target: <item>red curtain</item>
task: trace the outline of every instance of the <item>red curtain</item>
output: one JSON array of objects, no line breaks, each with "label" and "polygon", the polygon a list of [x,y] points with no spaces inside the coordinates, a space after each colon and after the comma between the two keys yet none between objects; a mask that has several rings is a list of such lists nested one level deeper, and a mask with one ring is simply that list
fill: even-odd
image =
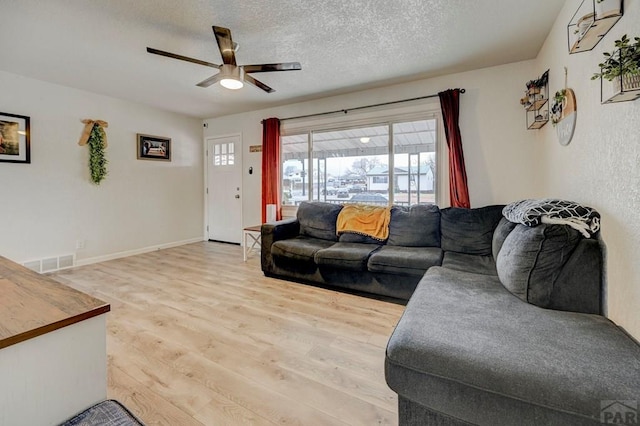
[{"label": "red curtain", "polygon": [[276,118],[270,118],[263,121],[262,156],[262,223],[266,223],[266,205],[271,204],[276,204],[276,219],[281,220],[281,180],[280,176],[281,160],[280,127],[280,120]]},{"label": "red curtain", "polygon": [[451,207],[457,207],[470,208],[470,204],[469,197],[461,134],[458,123],[459,115],[459,101],[460,89],[450,89],[439,94],[444,124],[445,134],[449,151],[449,182]]}]

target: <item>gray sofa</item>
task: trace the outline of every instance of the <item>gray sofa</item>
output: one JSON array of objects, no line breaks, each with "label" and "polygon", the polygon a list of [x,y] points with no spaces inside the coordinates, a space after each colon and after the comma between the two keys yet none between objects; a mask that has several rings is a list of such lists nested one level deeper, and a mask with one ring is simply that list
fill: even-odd
[{"label": "gray sofa", "polygon": [[453,253],[476,255],[474,265],[491,269],[491,243],[493,231],[501,219],[502,206],[491,206],[474,210],[474,217],[458,217],[465,212],[461,209],[440,209],[434,205],[415,205],[410,208],[394,206],[391,211],[388,240],[382,242],[356,234],[336,235],[336,221],[342,205],[318,202],[304,202],[299,205],[296,219],[264,224],[262,228],[262,270],[266,275],[309,283],[335,286],[395,298],[406,302],[412,295],[418,283],[429,268],[449,262],[454,263],[465,260]]},{"label": "gray sofa", "polygon": [[434,206],[392,207],[389,239],[383,243],[352,235],[335,237],[335,220],[341,206],[303,202],[296,219],[263,225],[262,266],[264,274],[307,282],[333,285],[408,300],[407,307],[388,343],[385,364],[386,382],[398,395],[400,425],[597,425],[615,410],[632,409],[640,398],[640,349],[636,342],[603,315],[603,278],[604,250],[599,238],[584,239],[577,230],[561,225],[524,226],[507,221],[501,214],[503,205],[474,209],[439,209]]}]

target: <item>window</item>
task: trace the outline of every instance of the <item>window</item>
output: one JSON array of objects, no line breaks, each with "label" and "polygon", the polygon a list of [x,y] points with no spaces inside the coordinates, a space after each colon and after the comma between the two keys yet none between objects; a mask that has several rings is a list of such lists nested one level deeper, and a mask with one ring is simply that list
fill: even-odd
[{"label": "window", "polygon": [[281,137],[281,143],[282,145],[281,154],[283,162],[282,173],[282,201],[283,205],[297,205],[301,201],[308,200],[307,191],[306,178],[308,167],[308,134],[299,134],[297,135],[285,136]]},{"label": "window", "polygon": [[213,161],[214,166],[234,165],[235,160],[234,155],[234,143],[222,143],[213,145],[214,150]]},{"label": "window", "polygon": [[359,203],[379,205],[409,205],[421,203],[435,203],[436,181],[436,134],[437,122],[435,118],[407,121],[400,121],[339,129],[316,130],[287,135],[281,137],[283,162],[282,172],[283,205],[296,205],[305,200],[315,200],[336,203]]}]

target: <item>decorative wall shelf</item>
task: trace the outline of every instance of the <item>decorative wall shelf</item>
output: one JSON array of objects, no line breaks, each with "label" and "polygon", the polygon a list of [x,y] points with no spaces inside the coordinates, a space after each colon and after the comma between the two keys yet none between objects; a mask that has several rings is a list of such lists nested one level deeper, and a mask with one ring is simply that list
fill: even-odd
[{"label": "decorative wall shelf", "polygon": [[601,71],[593,75],[592,79],[600,79],[601,87],[601,103],[612,103],[617,102],[632,101],[640,98],[640,37],[636,36],[629,37],[625,33],[622,37],[614,42],[616,49],[612,53],[605,52],[603,62],[599,64]]},{"label": "decorative wall shelf", "polygon": [[592,50],[617,22],[623,15],[623,0],[583,0],[571,20],[567,28],[568,38],[568,46],[570,54],[583,52]]},{"label": "decorative wall shelf", "polygon": [[549,100],[548,77],[549,70],[547,70],[538,80],[532,80],[527,83],[527,90],[520,102],[524,106],[526,113],[526,121],[527,129],[532,130],[539,129],[546,125],[549,120]]},{"label": "decorative wall shelf", "polygon": [[622,76],[622,78],[616,77],[612,82],[601,78],[601,104],[630,101],[633,101],[640,98],[640,75],[631,75],[627,74]]}]

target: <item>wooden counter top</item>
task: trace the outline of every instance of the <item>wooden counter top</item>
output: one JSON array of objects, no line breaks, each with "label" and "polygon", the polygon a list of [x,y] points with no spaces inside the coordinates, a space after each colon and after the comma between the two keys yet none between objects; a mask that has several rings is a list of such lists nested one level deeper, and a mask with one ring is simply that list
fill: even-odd
[{"label": "wooden counter top", "polygon": [[110,311],[110,305],[100,300],[30,270],[5,258],[0,257],[0,349],[4,348]]}]

